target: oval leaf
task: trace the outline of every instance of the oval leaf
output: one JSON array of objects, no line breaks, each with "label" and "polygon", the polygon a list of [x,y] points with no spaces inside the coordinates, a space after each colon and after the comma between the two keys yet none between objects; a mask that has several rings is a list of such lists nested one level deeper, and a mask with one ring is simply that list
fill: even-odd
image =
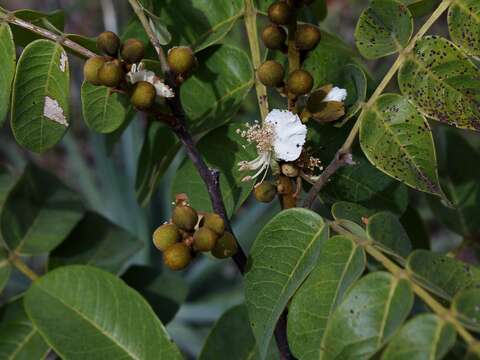
[{"label": "oval leaf", "polygon": [[361,15],[357,24],[355,32],[355,39],[357,47],[362,55],[369,59],[374,59],[386,56],[397,52],[406,47],[413,33],[413,18],[407,6],[399,2],[392,0],[372,0],[370,5]]},{"label": "oval leaf", "polygon": [[480,289],[476,288],[474,289],[467,289],[459,292],[454,298],[451,306],[453,311],[458,319],[468,328],[477,332],[480,332]]},{"label": "oval leaf", "polygon": [[460,290],[473,287],[480,285],[480,269],[473,266],[443,255],[424,250],[416,250],[408,257],[406,267],[415,277],[415,279],[443,298],[450,300]]},{"label": "oval leaf", "polygon": [[332,312],[341,301],[349,286],[357,280],[364,271],[366,262],[365,254],[362,248],[357,247],[352,240],[342,236],[334,236],[328,240],[323,247],[316,266],[307,279],[296,293],[291,302],[288,314],[288,337],[290,348],[296,357],[303,360],[314,359],[319,359],[320,347],[326,326]]},{"label": "oval leaf", "polygon": [[347,121],[356,115],[360,110],[367,96],[367,78],[365,73],[359,65],[353,64],[347,64],[344,68],[343,77],[339,84],[343,88],[347,89],[347,99],[345,100],[345,104],[347,111],[344,118],[340,124],[334,126],[342,126]]},{"label": "oval leaf", "polygon": [[328,227],[319,215],[311,211],[303,209],[291,209],[282,212],[272,219],[262,230],[255,241],[250,252],[249,268],[245,278],[245,295],[250,321],[259,349],[261,357],[264,359],[277,321],[290,298],[314,267],[316,263],[321,249],[328,237]]},{"label": "oval leaf", "polygon": [[410,320],[406,323],[387,347],[382,356],[381,360],[422,360],[426,359],[433,360],[438,360],[443,359],[455,343],[456,337],[456,333],[454,327],[433,314],[421,314]]},{"label": "oval leaf", "polygon": [[368,218],[367,228],[367,233],[370,239],[374,241],[376,245],[386,250],[391,253],[405,257],[412,251],[412,246],[407,233],[396,216],[388,212],[380,212]]},{"label": "oval leaf", "polygon": [[125,95],[117,93],[112,93],[111,88],[103,86],[96,86],[84,81],[81,89],[82,111],[85,122],[89,128],[100,133],[110,133],[121,127],[126,118],[128,102],[128,100]]},{"label": "oval leaf", "polygon": [[11,250],[23,255],[39,255],[47,253],[60,244],[84,215],[84,208],[78,194],[68,188],[52,175],[41,170],[33,165],[28,165],[22,176],[9,193],[0,216],[0,226],[4,241]]},{"label": "oval leaf", "polygon": [[11,271],[11,265],[9,260],[8,259],[8,252],[4,249],[0,247],[0,295],[9,280],[9,279]]},{"label": "oval leaf", "polygon": [[93,267],[73,265],[54,270],[34,283],[26,293],[24,303],[28,315],[47,341],[63,359],[131,359],[141,360],[158,359],[182,359],[179,351],[169,338],[163,326],[147,303],[139,294],[113,275]]},{"label": "oval leaf", "polygon": [[409,98],[422,113],[429,117],[456,127],[480,131],[480,70],[451,42],[443,38],[429,36],[417,41],[413,52],[402,65],[398,76],[400,88],[403,94]]},{"label": "oval leaf", "polygon": [[414,17],[419,17],[424,16],[430,13],[435,9],[438,4],[438,0],[401,0],[401,3],[407,5],[410,11]]},{"label": "oval leaf", "polygon": [[476,0],[456,0],[450,7],[448,17],[448,23],[450,35],[453,41],[464,49],[468,53],[473,56],[480,57],[480,3]]},{"label": "oval leaf", "polygon": [[37,40],[28,45],[24,50],[18,62],[13,89],[11,120],[12,131],[18,143],[31,151],[42,152],[52,147],[60,141],[69,125],[68,120],[69,68],[67,55],[60,45],[46,40]]},{"label": "oval leaf", "polygon": [[13,36],[10,27],[7,23],[0,23],[0,63],[2,66],[2,70],[0,73],[0,126],[3,124],[9,109],[12,86],[12,82],[15,74],[16,54],[15,45],[13,41]]},{"label": "oval leaf", "polygon": [[[241,182],[247,173],[239,171],[238,163],[241,161],[248,161],[253,159],[256,154],[255,148],[250,146],[243,148],[245,141],[236,131],[241,126],[237,123],[231,125],[220,128],[210,133],[201,139],[198,144],[198,148],[207,163],[212,169],[216,169],[220,171],[220,187],[227,211],[230,217],[237,210],[248,197],[252,189],[253,185],[253,181]],[[172,199],[179,193],[186,193],[189,197],[189,201],[193,207],[207,211],[212,211],[211,203],[206,186],[192,162],[187,157],[176,172],[171,193]]]},{"label": "oval leaf", "polygon": [[413,294],[409,282],[403,279],[400,280],[385,272],[374,272],[360,279],[349,292],[344,300],[334,312],[329,322],[321,346],[321,360],[327,360],[332,359],[353,360],[368,359],[382,347],[392,337],[408,316],[413,304]]},{"label": "oval leaf", "polygon": [[369,209],[361,205],[354,203],[341,201],[334,204],[331,209],[332,215],[335,220],[341,220],[343,219],[352,221],[359,225],[364,226],[366,221],[369,217],[375,213],[375,210]]},{"label": "oval leaf", "polygon": [[378,98],[376,102],[362,116],[360,128],[360,143],[365,154],[373,165],[390,176],[418,190],[435,194],[441,194],[436,165],[436,157],[432,134],[428,123],[423,116],[418,113],[408,100],[401,96],[393,94],[385,94]]},{"label": "oval leaf", "polygon": [[223,45],[210,48],[197,55],[199,66],[181,87],[181,97],[191,131],[198,132],[218,127],[225,124],[235,115],[254,82],[252,66],[249,58],[243,50],[232,46]]}]

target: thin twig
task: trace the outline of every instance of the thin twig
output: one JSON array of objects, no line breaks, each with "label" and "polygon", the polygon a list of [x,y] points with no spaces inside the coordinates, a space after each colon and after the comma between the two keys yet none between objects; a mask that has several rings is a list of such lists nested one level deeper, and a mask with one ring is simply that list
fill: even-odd
[{"label": "thin twig", "polygon": [[303,205],[306,208],[311,208],[318,194],[332,176],[341,168],[345,165],[342,160],[346,154],[351,154],[351,149],[358,134],[362,117],[375,102],[385,89],[414,48],[417,41],[423,37],[430,28],[447,9],[454,0],[443,0],[443,1],[419,30],[416,35],[412,38],[407,46],[400,53],[395,62],[385,76],[368,101],[363,107],[361,112],[347,138],[345,142],[338,151],[334,158],[327,167],[325,171],[329,170],[324,176],[322,175],[310,190]]},{"label": "thin twig", "polygon": [[32,281],[38,280],[39,276],[39,275],[28,266],[17,254],[13,253],[12,252],[8,260],[13,265],[21,272],[26,276]]}]

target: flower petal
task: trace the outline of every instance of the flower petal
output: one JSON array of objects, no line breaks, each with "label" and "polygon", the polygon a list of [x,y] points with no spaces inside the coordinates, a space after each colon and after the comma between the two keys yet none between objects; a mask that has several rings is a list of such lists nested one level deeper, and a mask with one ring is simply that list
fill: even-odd
[{"label": "flower petal", "polygon": [[323,100],[323,102],[327,102],[331,101],[342,102],[346,100],[347,96],[347,90],[338,87],[334,87],[326,96]]}]

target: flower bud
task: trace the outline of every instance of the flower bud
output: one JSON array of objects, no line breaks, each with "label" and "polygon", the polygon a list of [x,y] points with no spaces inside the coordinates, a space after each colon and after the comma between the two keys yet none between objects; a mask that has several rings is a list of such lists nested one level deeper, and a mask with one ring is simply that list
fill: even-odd
[{"label": "flower bud", "polygon": [[189,263],[190,263],[192,259],[192,255],[190,250],[188,246],[183,243],[176,243],[166,249],[163,254],[163,259],[166,266],[172,270],[181,270],[187,267]]},{"label": "flower bud", "polygon": [[84,79],[94,85],[100,85],[100,81],[98,76],[98,72],[105,62],[104,58],[99,56],[95,56],[95,57],[90,58],[85,62],[83,70],[84,72]]},{"label": "flower bud", "polygon": [[299,69],[292,72],[289,76],[287,81],[287,85],[288,91],[296,95],[302,95],[306,94],[310,92],[313,86],[313,79],[309,72]]},{"label": "flower bud", "polygon": [[133,90],[131,97],[131,103],[138,109],[143,110],[147,110],[151,108],[155,102],[156,94],[156,90],[154,86],[150,83],[145,81],[141,81],[136,83]]},{"label": "flower bud", "polygon": [[309,97],[307,101],[306,108],[308,110],[309,116],[322,123],[335,121],[341,118],[345,113],[345,107],[343,102],[346,97],[346,91],[343,89],[335,88],[331,85],[326,85],[321,88],[313,92]]},{"label": "flower bud", "polygon": [[287,33],[282,27],[274,25],[269,25],[262,31],[262,39],[266,47],[273,50],[280,50],[286,47],[285,43],[287,38]]},{"label": "flower bud", "polygon": [[297,31],[295,37],[295,44],[298,49],[304,51],[311,50],[316,47],[319,42],[321,38],[321,32],[317,27],[307,24],[297,26]]},{"label": "flower bud", "polygon": [[259,67],[257,71],[257,75],[260,82],[266,86],[271,87],[278,87],[282,85],[284,77],[284,69],[282,65],[277,62],[272,60],[268,60]]},{"label": "flower bud", "polygon": [[163,224],[154,231],[153,238],[153,242],[156,248],[160,250],[160,251],[164,251],[171,246],[181,240],[181,236],[178,227],[174,224]]},{"label": "flower bud", "polygon": [[212,249],[211,254],[215,257],[221,259],[227,258],[233,256],[237,252],[238,248],[236,241],[232,234],[226,231],[223,236],[218,239],[214,248]]},{"label": "flower bud", "polygon": [[121,51],[121,56],[124,61],[131,64],[140,62],[144,57],[145,51],[145,47],[142,41],[135,39],[131,38],[126,40],[122,46]]},{"label": "flower bud", "polygon": [[172,220],[175,225],[184,230],[188,231],[192,231],[195,227],[198,221],[198,217],[197,213],[194,209],[187,205],[177,205],[173,211]]},{"label": "flower bud", "polygon": [[210,251],[215,247],[219,235],[212,230],[206,227],[202,227],[195,231],[193,237],[194,241],[193,244],[195,250],[203,252]]},{"label": "flower bud", "polygon": [[168,51],[167,60],[171,70],[178,74],[187,74],[197,65],[197,61],[195,56],[193,52],[189,47],[182,46],[180,47],[176,47],[172,48]]},{"label": "flower bud", "polygon": [[268,16],[271,21],[276,24],[281,25],[287,25],[292,21],[294,9],[289,5],[285,2],[277,1],[271,5],[268,9]]},{"label": "flower bud", "polygon": [[263,181],[263,182],[256,185],[254,189],[254,195],[257,201],[265,203],[268,203],[272,201],[275,197],[277,193],[277,187],[272,183],[268,181]]},{"label": "flower bud", "polygon": [[120,45],[120,40],[118,36],[114,33],[110,31],[105,31],[100,34],[97,38],[97,48],[101,51],[108,55],[115,57],[117,55]]},{"label": "flower bud", "polygon": [[291,163],[285,163],[281,165],[281,170],[282,174],[288,177],[295,177],[299,176],[299,168],[295,165]]},{"label": "flower bud", "polygon": [[223,234],[225,230],[225,223],[222,217],[219,215],[215,213],[209,213],[204,216],[202,220],[201,225],[208,228],[213,231],[219,235]]},{"label": "flower bud", "polygon": [[102,65],[98,71],[98,79],[101,85],[104,85],[110,87],[118,87],[122,81],[125,75],[121,65],[117,60],[114,61],[106,62]]}]

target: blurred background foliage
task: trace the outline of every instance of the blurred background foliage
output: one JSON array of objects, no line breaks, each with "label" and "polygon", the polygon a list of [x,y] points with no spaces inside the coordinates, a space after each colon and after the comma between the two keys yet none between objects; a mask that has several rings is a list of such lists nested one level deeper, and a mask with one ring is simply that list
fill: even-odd
[{"label": "blurred background foliage", "polygon": [[[184,156],[182,150],[178,153],[162,179],[150,203],[143,207],[139,206],[135,189],[136,175],[140,152],[146,133],[147,119],[137,115],[116,142],[109,136],[100,135],[88,129],[82,120],[80,98],[80,89],[83,79],[81,61],[71,56],[72,73],[71,92],[72,125],[60,145],[41,155],[27,152],[14,143],[11,132],[7,124],[0,130],[0,162],[6,164],[18,174],[29,160],[52,172],[82,195],[88,206],[131,232],[145,243],[144,250],[130,261],[130,267],[124,275],[125,281],[138,289],[148,299],[163,321],[168,323],[168,331],[185,353],[192,357],[197,357],[207,335],[215,322],[224,311],[243,301],[242,280],[231,261],[215,261],[204,255],[179,276],[162,268],[161,258],[151,245],[151,232],[170,217],[172,179]],[[126,32],[132,15],[127,1],[113,0],[2,0],[2,6],[10,10],[26,9],[49,12],[61,9],[65,14],[65,32],[92,37],[106,29],[122,34]],[[456,251],[463,260],[478,262],[474,248],[479,243],[474,229],[468,246],[457,247],[463,240],[455,231],[459,225],[455,214],[444,211],[434,216],[431,208],[443,208],[437,200],[421,193],[409,190],[410,207],[402,219],[411,225],[406,227],[416,232],[411,238],[429,243],[422,232],[423,227],[427,228],[432,249],[443,252]],[[442,125],[433,124],[441,172],[455,174],[455,164],[466,160],[479,167],[476,159],[480,140],[465,131],[456,131],[457,143],[448,145],[449,129]],[[368,0],[330,0],[328,4],[328,15],[320,26],[338,36],[355,49],[353,35],[358,16],[368,4]],[[280,209],[278,204],[265,205],[248,200],[233,219],[233,227],[247,253],[260,228]],[[253,90],[236,116],[235,121],[258,119],[257,103]],[[392,58],[366,63],[371,75],[370,88],[374,87],[389,68]],[[22,291],[26,284],[21,275],[17,274],[1,297],[0,302]],[[223,42],[234,42],[248,50],[242,22],[238,22],[235,29]],[[438,34],[447,34],[446,23],[443,19],[431,31]],[[35,266],[41,271],[42,263],[41,258]],[[472,170],[472,175],[478,180],[478,171]],[[470,159],[463,159],[466,152],[471,153]]]}]

